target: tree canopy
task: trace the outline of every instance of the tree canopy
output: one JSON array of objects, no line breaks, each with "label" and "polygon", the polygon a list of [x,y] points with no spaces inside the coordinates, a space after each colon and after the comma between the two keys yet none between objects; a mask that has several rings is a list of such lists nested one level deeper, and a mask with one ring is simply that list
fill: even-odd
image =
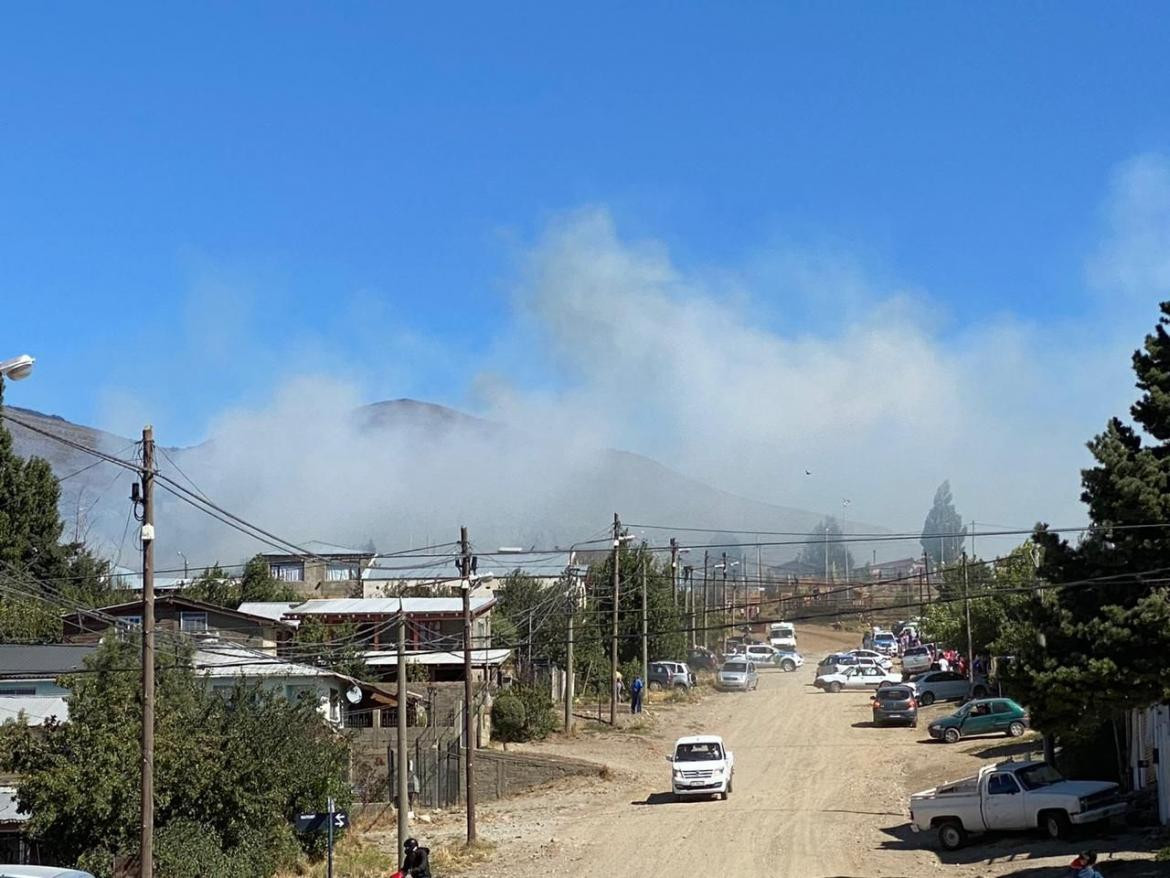
[{"label": "tree canopy", "polygon": [[949,481],[944,481],[936,491],[932,506],[926,517],[920,542],[924,551],[936,565],[948,565],[955,562],[960,556],[966,535],[966,528],[961,517],[955,508]]},{"label": "tree canopy", "polygon": [[[319,810],[330,794],[344,807],[351,795],[342,779],[348,755],[346,742],[321,720],[316,704],[306,699],[295,702],[240,682],[227,699],[211,692],[183,656],[161,649],[158,660],[155,768],[157,874],[180,878],[212,875],[239,878],[267,876],[296,856],[298,846],[289,823],[297,812]],[[16,790],[21,807],[30,812],[27,831],[46,854],[108,877],[114,855],[133,854],[138,849],[141,699],[139,647],[135,642],[108,640],[88,662],[85,672],[67,677],[69,722],[50,722],[40,729],[13,723],[0,727],[0,769],[21,774]]]},{"label": "tree canopy", "polygon": [[800,550],[797,559],[800,563],[818,571],[818,575],[827,580],[835,575],[843,577],[847,570],[856,570],[856,565],[852,555],[843,541],[842,527],[834,516],[828,516],[813,528],[812,535]]},{"label": "tree canopy", "polygon": [[1170,591],[1165,584],[1170,562],[1170,490],[1170,339],[1165,328],[1170,324],[1170,303],[1162,303],[1160,320],[1132,361],[1141,397],[1131,408],[1132,426],[1115,417],[1087,445],[1097,463],[1082,472],[1083,500],[1088,506],[1091,525],[1079,543],[1074,546],[1040,525],[1033,536],[1041,551],[1040,575],[1055,586],[1038,591],[1005,644],[1017,655],[1013,681],[1040,723],[1054,730],[1073,731],[1088,717],[1106,718],[1128,708],[1141,707],[1170,698],[1170,678],[1165,669],[1165,657],[1170,649]]},{"label": "tree canopy", "polygon": [[[60,609],[69,604],[95,605],[101,602],[108,588],[108,565],[90,554],[82,543],[62,543],[63,525],[59,512],[60,486],[47,461],[34,457],[25,461],[15,453],[11,435],[0,419],[0,585],[8,586],[0,591],[0,640],[53,640],[60,635]],[[3,414],[3,381],[0,377],[0,418]]]}]

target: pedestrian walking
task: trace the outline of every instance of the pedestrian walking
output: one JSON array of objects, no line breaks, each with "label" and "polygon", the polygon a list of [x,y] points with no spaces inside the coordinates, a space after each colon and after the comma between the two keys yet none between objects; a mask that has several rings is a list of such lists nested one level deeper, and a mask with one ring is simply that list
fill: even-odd
[{"label": "pedestrian walking", "polygon": [[638,714],[642,712],[642,704],[644,684],[639,674],[633,681],[630,688],[631,698],[631,714]]},{"label": "pedestrian walking", "polygon": [[615,690],[613,694],[614,699],[619,703],[624,702],[624,683],[622,674],[619,669],[616,673],[615,684]]}]

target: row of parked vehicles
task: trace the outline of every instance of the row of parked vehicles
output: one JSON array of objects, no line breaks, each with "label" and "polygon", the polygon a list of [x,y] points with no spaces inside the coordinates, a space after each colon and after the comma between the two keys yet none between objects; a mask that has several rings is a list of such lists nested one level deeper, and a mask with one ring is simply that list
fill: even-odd
[{"label": "row of parked vehicles", "polygon": [[[934,831],[942,849],[953,850],[965,844],[971,835],[990,831],[1042,829],[1050,838],[1063,838],[1072,827],[1110,819],[1127,810],[1116,783],[1101,781],[1069,781],[1045,761],[1007,761],[983,767],[977,775],[914,794],[910,801],[911,827],[914,831]],[[954,744],[969,736],[1000,734],[1019,738],[1029,727],[1028,711],[1010,698],[996,697],[988,678],[939,669],[934,649],[927,644],[901,649],[900,670],[895,670],[893,660],[900,650],[892,632],[874,631],[866,635],[861,649],[829,656],[818,666],[817,686],[829,692],[873,688],[871,703],[874,724],[903,723],[918,727],[919,709],[944,700],[962,702],[953,713],[930,720],[927,729],[932,739]]]}]

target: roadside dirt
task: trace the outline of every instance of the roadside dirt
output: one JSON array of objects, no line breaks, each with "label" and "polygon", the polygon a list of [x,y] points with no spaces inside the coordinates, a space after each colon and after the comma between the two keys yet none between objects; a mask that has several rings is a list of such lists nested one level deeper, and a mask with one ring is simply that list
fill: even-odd
[{"label": "roadside dirt", "polygon": [[[615,875],[673,878],[698,875],[815,878],[940,875],[1027,878],[1059,876],[1079,847],[1091,846],[1102,854],[1101,870],[1107,878],[1169,875],[1169,868],[1127,848],[1137,846],[1133,835],[1058,843],[1023,834],[978,841],[953,855],[936,852],[933,840],[908,831],[907,799],[911,792],[972,773],[981,763],[1005,756],[1006,739],[969,740],[953,746],[929,743],[920,729],[872,728],[866,693],[824,694],[810,687],[816,655],[857,642],[853,634],[802,629],[801,646],[811,661],[796,672],[764,671],[758,692],[708,695],[698,704],[651,704],[647,720],[621,730],[580,730],[575,737],[554,739],[531,749],[592,760],[607,767],[604,776],[564,782],[526,796],[480,806],[480,835],[497,846],[493,861],[474,870],[485,878],[592,878]],[[671,802],[668,770],[664,757],[676,736],[700,732],[724,736],[736,758],[735,790],[728,801]],[[458,837],[462,826],[457,814],[415,828],[433,846]]]}]

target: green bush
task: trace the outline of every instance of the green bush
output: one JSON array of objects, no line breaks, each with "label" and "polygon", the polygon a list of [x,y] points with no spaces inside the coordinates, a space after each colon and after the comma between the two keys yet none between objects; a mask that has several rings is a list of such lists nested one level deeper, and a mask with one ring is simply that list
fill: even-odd
[{"label": "green bush", "polygon": [[493,737],[504,742],[517,742],[527,740],[525,736],[525,726],[526,712],[524,703],[517,695],[505,692],[501,694],[494,700],[491,713]]},{"label": "green bush", "polygon": [[523,742],[543,739],[557,726],[551,699],[545,691],[537,687],[516,684],[495,699],[492,710],[493,737],[504,742]]}]

